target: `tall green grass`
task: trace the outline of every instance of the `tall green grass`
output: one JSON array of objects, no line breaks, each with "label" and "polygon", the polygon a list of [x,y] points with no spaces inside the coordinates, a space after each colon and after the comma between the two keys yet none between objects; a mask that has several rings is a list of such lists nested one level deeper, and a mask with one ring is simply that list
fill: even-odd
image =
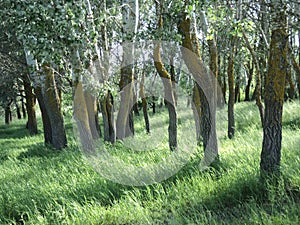
[{"label": "tall green grass", "polygon": [[[240,103],[236,105],[236,137],[232,140],[228,140],[224,134],[220,135],[220,154],[221,163],[215,168],[211,168],[205,171],[199,169],[202,153],[201,148],[178,173],[164,182],[141,187],[132,187],[114,183],[101,177],[83,158],[72,135],[72,127],[71,120],[67,119],[69,147],[62,151],[56,151],[48,146],[44,146],[40,127],[40,134],[36,136],[30,136],[24,127],[25,121],[15,121],[9,126],[0,124],[0,224],[300,224],[300,144],[300,117],[299,113],[300,105],[298,101],[284,104],[282,156],[282,176],[278,187],[261,185],[259,177],[259,166],[262,137],[258,111],[254,103]],[[130,143],[119,143],[110,150],[112,154],[125,160],[131,160],[138,165],[144,162],[157,161],[169,154],[166,138],[160,137],[153,150],[135,154],[130,149]],[[162,126],[167,126],[167,113],[163,111],[155,115],[151,115],[150,121],[153,135]],[[136,119],[137,142],[142,142],[144,134],[142,117]],[[226,128],[226,117],[220,116],[224,119],[218,125],[222,133]],[[184,112],[180,118],[180,123],[185,124]],[[226,108],[218,114],[226,116]]]}]

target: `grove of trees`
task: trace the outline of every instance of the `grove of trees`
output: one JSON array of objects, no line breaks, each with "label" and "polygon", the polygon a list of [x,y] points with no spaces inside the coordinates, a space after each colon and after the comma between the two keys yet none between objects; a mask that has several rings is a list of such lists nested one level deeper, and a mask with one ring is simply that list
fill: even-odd
[{"label": "grove of trees", "polygon": [[[216,113],[218,108],[228,107],[228,138],[233,139],[235,134],[234,104],[241,101],[255,101],[260,114],[263,138],[260,167],[262,176],[278,174],[280,168],[282,133],[282,112],[284,101],[296,100],[300,95],[300,1],[274,0],[259,0],[255,1],[243,0],[213,1],[185,0],[178,1],[166,0],[153,0],[149,1],[127,0],[118,1],[110,0],[97,1],[93,0],[1,0],[0,7],[0,101],[6,124],[11,124],[12,112],[16,110],[17,118],[27,118],[26,127],[32,135],[38,134],[37,107],[41,113],[45,143],[52,145],[54,149],[60,150],[67,146],[67,139],[64,120],[65,107],[73,105],[72,114],[78,126],[79,136],[86,149],[93,151],[93,140],[100,139],[112,143],[135,135],[134,121],[141,108],[144,117],[146,134],[152,131],[149,117],[150,107],[154,114],[159,105],[165,105],[169,114],[168,130],[169,151],[176,151],[178,144],[177,86],[185,89],[189,96],[189,106],[193,109],[196,128],[196,144],[203,146],[205,160],[209,162],[219,161],[220,154],[217,140]],[[163,86],[162,101],[146,94],[148,80],[160,80]],[[178,49],[170,48],[168,53],[163,46],[165,41],[180,46]],[[186,67],[191,75],[186,77],[177,67],[182,58],[181,66]],[[141,49],[152,54],[144,54],[144,60],[137,60],[136,52]],[[153,40],[153,45],[139,46],[144,41]],[[121,69],[112,75],[116,61]],[[103,122],[99,123],[100,114]]]}]

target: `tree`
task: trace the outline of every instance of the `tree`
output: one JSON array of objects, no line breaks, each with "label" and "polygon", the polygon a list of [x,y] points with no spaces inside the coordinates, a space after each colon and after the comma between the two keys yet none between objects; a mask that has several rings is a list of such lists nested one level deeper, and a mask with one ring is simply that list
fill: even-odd
[{"label": "tree", "polygon": [[200,134],[198,129],[197,137],[199,142],[200,135],[203,139],[204,155],[204,161],[206,166],[219,158],[216,130],[216,103],[215,99],[216,93],[215,75],[209,72],[203,64],[201,57],[198,39],[197,38],[196,19],[193,13],[189,14],[182,12],[178,28],[180,33],[182,36],[182,48],[181,49],[184,61],[196,82],[194,88],[193,104],[196,111],[195,113],[196,129],[199,122]]},{"label": "tree", "polygon": [[[171,76],[166,69],[162,61],[161,56],[160,47],[161,49],[161,41],[157,41],[155,44],[153,52],[154,65],[158,73],[161,78],[164,88],[164,96],[165,104],[168,110],[169,116],[169,125],[168,129],[169,137],[169,147],[171,151],[175,150],[177,147],[177,118],[176,105]],[[157,26],[157,30],[162,33],[163,25],[163,19],[162,15],[163,11],[163,1],[157,1],[155,2],[156,6],[156,11],[158,19]]]},{"label": "tree", "polygon": [[227,70],[228,76],[228,85],[229,91],[228,110],[228,135],[229,139],[232,139],[234,137],[235,131],[235,127],[234,108],[235,100],[234,77],[234,69],[235,59],[234,61],[235,55],[236,41],[236,37],[232,36],[230,42],[231,43],[230,48],[231,49],[229,54],[228,61],[228,72]]},{"label": "tree", "polygon": [[135,35],[137,31],[138,22],[139,6],[137,0],[124,0],[123,3],[124,5],[122,10],[123,28],[124,35],[123,42],[123,55],[121,71],[121,77],[119,82],[120,94],[120,106],[117,118],[117,138],[122,140],[123,139],[134,134],[133,119],[132,109],[133,103],[133,91],[134,69],[134,45]]},{"label": "tree", "polygon": [[265,115],[263,131],[263,142],[261,156],[260,168],[262,174],[273,175],[278,175],[279,173],[281,154],[282,130],[282,113],[284,98],[287,64],[288,42],[286,11],[286,6],[285,1],[277,0],[271,3],[272,27],[272,31],[268,64],[268,71],[265,86]]}]

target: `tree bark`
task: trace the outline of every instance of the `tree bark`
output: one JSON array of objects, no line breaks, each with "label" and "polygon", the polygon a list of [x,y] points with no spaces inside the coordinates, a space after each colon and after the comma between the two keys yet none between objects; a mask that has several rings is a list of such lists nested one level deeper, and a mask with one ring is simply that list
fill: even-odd
[{"label": "tree bark", "polygon": [[115,143],[116,139],[116,134],[114,120],[114,104],[113,97],[110,91],[107,91],[107,92],[102,101],[101,102],[101,108],[103,121],[104,127],[104,141],[107,141],[113,144]]},{"label": "tree bark", "polygon": [[[164,89],[164,99],[167,110],[168,108],[169,120],[169,125],[168,129],[169,139],[169,147],[171,151],[173,151],[177,149],[177,117],[175,97],[174,96],[172,83],[170,74],[167,71],[163,63],[162,62],[160,50],[161,44],[161,42],[159,41],[155,43],[153,53],[154,65],[163,83]],[[156,10],[158,18],[157,29],[159,31],[161,31],[163,27],[163,20],[162,15],[163,3],[161,0],[160,3],[156,2]]]},{"label": "tree bark", "polygon": [[117,133],[117,138],[121,140],[125,138],[134,134],[133,115],[132,111],[133,101],[133,84],[134,66],[134,37],[137,31],[138,21],[138,0],[124,0],[123,3],[124,5],[122,13],[124,35],[125,37],[123,40],[123,56],[122,61],[121,76],[119,84],[120,92],[120,107],[117,118],[117,125],[116,129]]},{"label": "tree bark", "polygon": [[11,111],[11,105],[13,101],[11,100],[6,104],[5,109],[5,124],[9,125],[12,120]]},{"label": "tree bark", "polygon": [[86,91],[84,91],[84,95],[87,109],[88,117],[89,124],[92,136],[94,140],[96,140],[100,138],[100,136],[99,127],[96,126],[99,125],[98,118],[97,104],[97,100],[95,96],[93,96],[90,92]]},{"label": "tree bark", "polygon": [[295,87],[292,77],[292,73],[291,68],[288,68],[287,71],[287,75],[286,79],[289,85],[289,87],[287,89],[288,98],[292,100],[294,99],[295,93]]},{"label": "tree bark", "polygon": [[44,83],[42,83],[42,92],[47,112],[50,120],[52,133],[52,144],[55,149],[61,149],[67,146],[66,132],[65,131],[64,122],[61,110],[60,104],[60,100],[58,94],[54,77],[54,70],[47,65],[45,63],[42,68],[45,75]]},{"label": "tree bark", "polygon": [[21,107],[23,118],[24,119],[26,119],[27,115],[26,113],[26,109],[23,97],[21,99]]},{"label": "tree bark", "polygon": [[26,103],[26,107],[28,119],[27,121],[26,128],[29,130],[30,134],[37,134],[38,132],[36,116],[35,105],[35,97],[33,91],[33,87],[31,86],[30,79],[27,73],[22,76],[25,93]]},{"label": "tree bark", "polygon": [[254,93],[255,94],[256,104],[258,107],[260,113],[260,117],[262,126],[263,126],[264,120],[264,107],[261,98],[261,71],[259,63],[255,52],[251,46],[249,41],[244,31],[242,31],[244,40],[245,40],[246,45],[251,54],[253,61],[254,64],[256,68],[256,85]]},{"label": "tree bark", "polygon": [[19,106],[16,100],[15,99],[15,104],[17,116],[17,119],[20,119],[18,120],[22,119],[21,111]]},{"label": "tree bark", "polygon": [[245,101],[249,101],[251,100],[250,97],[250,93],[251,85],[253,78],[253,69],[254,71],[253,64],[253,60],[251,64],[250,61],[247,66],[248,68],[248,77],[247,84],[245,90]]},{"label": "tree bark", "polygon": [[[292,64],[293,68],[296,73],[296,79],[297,77],[296,81],[297,79],[298,92],[299,98],[300,96],[300,67],[296,60],[294,54],[293,56],[292,50],[293,49],[289,48],[289,54]],[[300,36],[299,39],[300,41]],[[299,55],[300,57],[300,52]],[[300,48],[299,49],[300,51]]]},{"label": "tree bark", "polygon": [[145,124],[146,133],[150,133],[150,125],[148,113],[148,105],[145,93],[144,86],[144,81],[145,75],[143,70],[143,72],[141,82],[140,90],[140,94],[142,101],[142,107],[143,113]]},{"label": "tree bark", "polygon": [[260,169],[262,175],[280,175],[281,144],[282,140],[282,113],[284,98],[285,82],[286,78],[288,43],[287,24],[286,16],[284,11],[285,7],[280,1],[275,1],[273,11],[274,17],[270,48],[268,64],[268,71],[266,79],[265,96],[265,117],[263,131],[263,143],[261,155]]},{"label": "tree bark", "polygon": [[234,66],[235,46],[235,41],[233,36],[231,39],[231,47],[230,54],[228,60],[228,72],[227,70],[228,76],[229,95],[228,106],[228,138],[231,139],[234,137],[235,131],[235,125],[234,110],[235,96],[234,91],[235,93],[234,86]]},{"label": "tree bark", "polygon": [[44,140],[45,144],[52,144],[52,131],[50,119],[47,111],[43,96],[41,88],[42,87],[38,84],[36,84],[35,88],[35,92],[39,105],[40,111],[41,109],[41,113],[43,125]]},{"label": "tree bark", "polygon": [[[182,36],[182,44],[183,48],[181,48],[183,58],[189,70],[193,76],[196,82],[194,89],[194,93],[193,102],[197,110],[196,127],[197,129],[197,123],[201,122],[200,123],[200,129],[201,135],[203,139],[204,153],[204,161],[206,165],[208,165],[219,158],[218,146],[217,142],[216,127],[216,83],[215,74],[209,72],[203,64],[201,57],[199,44],[197,36],[196,27],[196,19],[193,14],[192,20],[187,17],[186,13],[183,13],[179,25],[178,29]],[[200,103],[200,109],[198,108]],[[196,141],[199,142],[199,139]]]},{"label": "tree bark", "polygon": [[74,89],[75,87],[74,93],[73,106],[74,108],[73,115],[77,125],[78,133],[83,149],[86,153],[94,153],[94,145],[92,133],[90,128],[88,111],[87,108],[84,96],[84,93],[82,81],[78,80],[74,80]]},{"label": "tree bark", "polygon": [[235,103],[240,102],[240,75],[238,74],[236,78],[235,87],[234,96],[235,94],[234,100],[235,98]]}]

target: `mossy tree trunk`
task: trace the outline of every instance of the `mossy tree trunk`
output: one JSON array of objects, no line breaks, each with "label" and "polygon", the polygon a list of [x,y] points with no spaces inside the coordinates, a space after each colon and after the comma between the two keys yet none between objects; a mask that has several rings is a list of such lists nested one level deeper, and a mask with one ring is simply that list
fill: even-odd
[{"label": "mossy tree trunk", "polygon": [[26,107],[28,119],[27,120],[26,128],[29,130],[30,134],[37,134],[38,132],[36,116],[35,105],[35,97],[33,92],[33,88],[31,85],[30,79],[28,74],[25,74],[22,76],[24,88],[26,101]]},{"label": "mossy tree trunk", "polygon": [[43,97],[48,115],[50,120],[52,133],[52,144],[55,149],[61,149],[67,146],[66,132],[65,131],[64,122],[61,110],[61,106],[59,97],[54,76],[54,70],[48,65],[44,64],[42,67],[43,71],[44,74],[42,75],[44,78],[42,84],[42,91]]},{"label": "mossy tree trunk", "polygon": [[[169,147],[171,151],[176,150],[178,145],[177,138],[177,117],[176,104],[171,77],[171,76],[166,69],[162,61],[161,56],[160,47],[161,49],[161,42],[159,41],[155,43],[155,44],[153,52],[154,64],[157,71],[163,83],[164,91],[164,99],[167,110],[168,108],[169,120],[169,125],[168,129],[169,139]],[[163,1],[159,1],[161,2],[156,2],[156,11],[158,18],[157,29],[158,31],[162,31],[163,27],[163,19],[162,15],[163,9]]]},{"label": "mossy tree trunk", "polygon": [[[198,142],[200,142],[199,138],[202,137],[204,149],[204,161],[207,166],[219,157],[216,130],[216,85],[216,79],[215,74],[209,72],[203,64],[201,57],[199,43],[197,36],[195,15],[193,15],[191,20],[185,13],[182,13],[181,19],[179,25],[179,31],[182,36],[182,46],[181,51],[186,65],[196,81],[195,84],[193,94],[193,102],[196,112],[194,109],[196,128],[200,125],[200,133],[197,134]],[[199,133],[199,126],[197,131]]]},{"label": "mossy tree trunk", "polygon": [[228,71],[227,69],[228,79],[229,96],[228,103],[228,138],[231,139],[234,137],[235,131],[235,125],[234,108],[235,100],[234,77],[234,66],[235,60],[234,62],[235,56],[235,37],[231,37],[231,42],[230,51],[228,59]]},{"label": "mossy tree trunk", "polygon": [[279,0],[273,2],[272,12],[273,18],[272,31],[268,64],[268,71],[265,84],[265,117],[263,131],[263,143],[262,147],[260,167],[262,175],[280,175],[281,146],[282,138],[282,115],[284,96],[286,78],[287,62],[288,44],[287,21],[286,16],[284,11],[286,6]]}]

